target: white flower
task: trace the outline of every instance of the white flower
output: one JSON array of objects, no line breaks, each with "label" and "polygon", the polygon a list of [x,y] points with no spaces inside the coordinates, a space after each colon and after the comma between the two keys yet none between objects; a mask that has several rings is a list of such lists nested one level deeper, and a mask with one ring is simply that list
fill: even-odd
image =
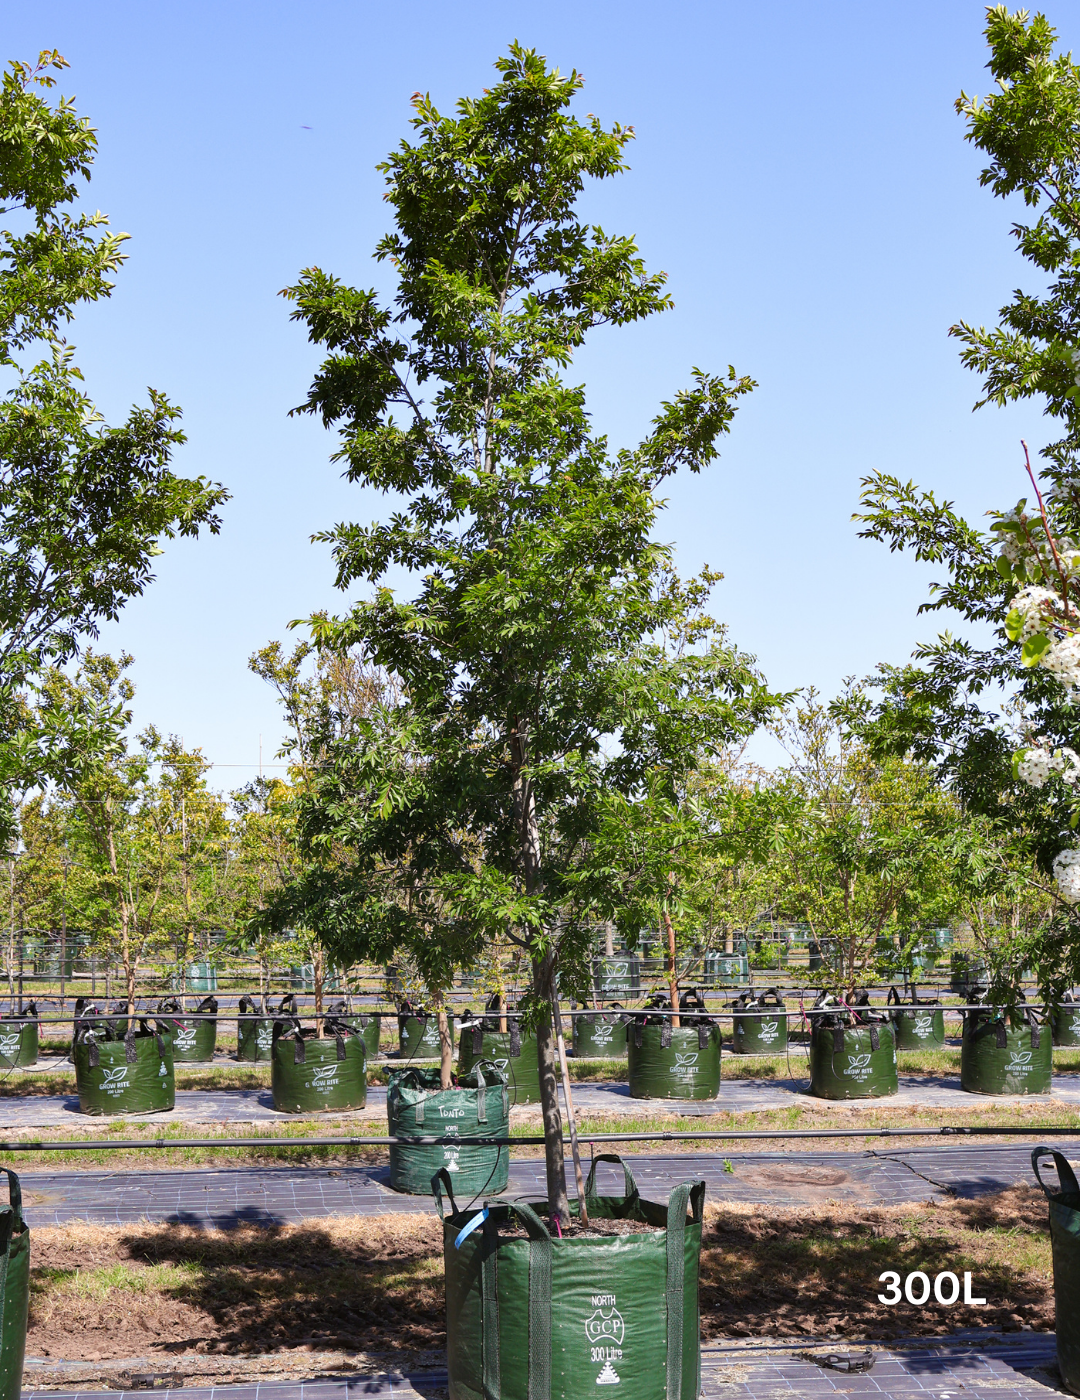
[{"label": "white flower", "polygon": [[1065,746],[1051,751],[1043,738],[1037,738],[1033,745],[1025,750],[1017,766],[1017,776],[1025,783],[1036,788],[1042,788],[1053,773],[1060,774],[1068,785],[1080,780],[1080,759],[1073,749]]},{"label": "white flower", "polygon": [[1058,595],[1041,585],[1030,584],[1019,590],[1012,602],[1012,608],[1020,614],[1023,620],[1023,626],[1019,640],[1023,642],[1032,636],[1046,631],[1052,623],[1055,609],[1059,601]]},{"label": "white flower", "polygon": [[1080,904],[1080,850],[1070,849],[1061,852],[1053,861],[1053,873],[1062,899],[1070,905]]},{"label": "white flower", "polygon": [[1041,659],[1041,664],[1066,684],[1080,690],[1080,634],[1073,634],[1053,643]]}]

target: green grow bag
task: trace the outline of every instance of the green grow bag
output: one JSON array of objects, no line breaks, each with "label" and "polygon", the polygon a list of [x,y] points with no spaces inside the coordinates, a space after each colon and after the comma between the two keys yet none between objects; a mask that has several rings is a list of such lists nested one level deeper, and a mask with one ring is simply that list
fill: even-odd
[{"label": "green grow bag", "polygon": [[37,1063],[39,1050],[39,1027],[36,1004],[31,1001],[22,1014],[14,1013],[0,1017],[0,1067],[30,1066]]},{"label": "green grow bag", "polygon": [[[271,1015],[262,1015],[258,1019],[237,1019],[237,1049],[236,1058],[241,1061],[256,1062],[269,1062],[272,1058],[273,1032],[275,1017]],[[241,1018],[253,1015],[259,1011],[252,997],[246,996],[239,1001],[238,1010]]]},{"label": "green grow bag", "polygon": [[[1047,1146],[1037,1146],[1031,1153],[1032,1166],[1039,1184],[1048,1197],[1055,1300],[1055,1321],[1057,1362],[1062,1381],[1071,1393],[1080,1393],[1080,1258],[1080,1186],[1069,1162],[1059,1151]],[[1052,1191],[1042,1179],[1039,1162],[1052,1156],[1058,1173],[1059,1191]]]},{"label": "green grow bag", "polygon": [[[427,1015],[399,1017],[399,1057],[405,1059],[439,1059],[441,1055],[437,1015],[432,1013]],[[455,1018],[448,1014],[448,1023],[452,1045],[455,1033]]]},{"label": "green grow bag", "polygon": [[629,1092],[633,1098],[703,1100],[715,1098],[720,1086],[721,1045],[719,1028],[703,1022],[692,1027],[673,1028],[668,1018],[663,1025],[634,1023],[627,1030]]},{"label": "green grow bag", "polygon": [[84,1031],[76,1042],[73,1055],[80,1110],[84,1114],[100,1116],[167,1111],[175,1108],[175,1089],[171,1037],[150,1030],[143,1021],[139,1032],[133,1025],[124,1039],[103,1040],[92,1031]]},{"label": "green grow bag", "polygon": [[943,1010],[938,1002],[930,1000],[914,1000],[905,1004],[896,988],[892,986],[889,993],[890,1017],[893,1028],[897,1050],[930,1050],[942,1047],[945,1042],[945,1031]]},{"label": "green grow bag", "polygon": [[1040,1027],[1030,1012],[1023,1016],[1009,1016],[1009,1025],[999,1013],[989,1011],[971,1012],[966,1016],[961,1051],[961,1087],[968,1092],[992,1095],[1022,1095],[1047,1094],[1051,1091],[1052,1068],[1052,1038],[1045,1027]]},{"label": "green grow bag", "polygon": [[381,1013],[362,1013],[349,1011],[345,1003],[341,1002],[327,1007],[327,1015],[341,1020],[358,1034],[364,1043],[368,1062],[380,1055],[380,1045],[382,1018]]},{"label": "green grow bag", "polygon": [[[622,1400],[697,1400],[701,1388],[698,1289],[704,1181],[676,1185],[666,1205],[642,1199],[627,1165],[610,1153],[596,1157],[586,1188],[587,1209],[592,1218],[636,1221],[660,1228],[623,1235],[552,1238],[544,1222],[547,1205],[491,1201],[481,1227],[465,1233],[479,1219],[475,1211],[458,1211],[451,1193],[449,1215],[443,1217],[449,1400],[592,1400],[609,1385]],[[594,1171],[599,1160],[623,1164],[626,1181],[624,1197],[596,1196]],[[432,1185],[441,1214],[443,1189],[450,1190],[449,1175],[441,1171]],[[528,1238],[501,1237],[500,1227],[522,1225]]]},{"label": "green grow bag", "polygon": [[601,998],[625,996],[638,997],[641,989],[641,962],[637,954],[625,953],[620,955],[595,959],[593,963],[593,981],[597,996]]},{"label": "green grow bag", "polygon": [[30,1233],[22,1214],[21,1188],[18,1176],[10,1169],[0,1168],[8,1178],[10,1205],[0,1209],[0,1400],[19,1400],[22,1385],[28,1318],[30,1271]]},{"label": "green grow bag", "polygon": [[480,1061],[490,1061],[507,1075],[511,1106],[540,1101],[538,1050],[535,1031],[521,1032],[517,1019],[510,1019],[508,1032],[484,1030],[482,1023],[461,1028],[459,1044],[458,1072],[465,1075]]},{"label": "green grow bag", "polygon": [[217,970],[210,962],[205,961],[190,964],[185,968],[183,977],[177,974],[171,976],[169,982],[171,990],[185,994],[213,993],[217,991]]},{"label": "green grow bag", "polygon": [[750,980],[749,955],[740,954],[706,953],[703,962],[703,979],[706,985],[719,986],[735,986],[744,985]]},{"label": "green grow bag", "polygon": [[747,992],[730,1004],[733,1014],[732,1040],[734,1052],[738,1054],[778,1053],[786,1051],[788,1042],[788,1025],[784,1001],[780,998],[778,989],[772,988],[757,996]]},{"label": "green grow bag", "polygon": [[1054,1045],[1068,1047],[1080,1046],[1080,999],[1074,1000],[1066,998],[1054,1006],[1052,1020],[1052,1037]]},{"label": "green grow bag", "polygon": [[951,953],[950,962],[950,989],[954,994],[968,998],[976,989],[985,987],[988,979],[986,965],[977,954],[960,950],[956,950]]},{"label": "green grow bag", "polygon": [[576,1014],[572,1016],[572,1052],[575,1058],[627,1058],[626,1030],[627,1018],[614,1009],[602,1013]]},{"label": "green grow bag", "polygon": [[310,1112],[347,1111],[364,1108],[366,1101],[366,1057],[364,1043],[357,1034],[342,1026],[338,1034],[316,1039],[314,1028],[290,1028],[287,1022],[278,1021],[274,1029],[271,1084],[274,1106],[277,1111],[294,1114]]},{"label": "green grow bag", "polygon": [[[175,999],[159,1003],[158,1015],[162,1017],[172,1040],[174,1063],[206,1063],[212,1061],[216,1045],[217,1019],[188,1019],[180,1005]],[[216,1018],[218,1003],[214,997],[206,997],[198,1004],[194,1017],[212,1016]]]},{"label": "green grow bag", "polygon": [[432,1195],[432,1178],[443,1168],[450,1176],[456,1193],[470,1197],[500,1192],[508,1185],[509,1147],[469,1143],[469,1138],[509,1136],[509,1098],[505,1073],[489,1062],[479,1062],[470,1074],[459,1077],[459,1087],[441,1090],[439,1069],[414,1068],[391,1072],[387,1098],[388,1127],[390,1137],[454,1137],[460,1144],[390,1145],[390,1188],[416,1195]]},{"label": "green grow bag", "polygon": [[811,1095],[825,1099],[840,1100],[882,1097],[898,1093],[898,1081],[893,1028],[885,1021],[859,1025],[824,1024],[815,1018],[812,1023],[810,1047]]}]

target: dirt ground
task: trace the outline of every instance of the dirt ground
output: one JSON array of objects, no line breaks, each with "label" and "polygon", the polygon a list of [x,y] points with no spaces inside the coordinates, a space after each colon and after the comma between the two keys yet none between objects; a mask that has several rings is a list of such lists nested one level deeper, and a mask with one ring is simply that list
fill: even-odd
[{"label": "dirt ground", "polygon": [[[34,1231],[29,1355],[96,1362],[138,1357],[174,1358],[205,1354],[240,1356],[295,1348],[327,1354],[338,1349],[388,1358],[398,1366],[436,1355],[444,1343],[440,1223],[428,1214],[320,1221],[270,1230],[252,1228],[221,1232],[164,1226],[113,1228],[79,1225]],[[706,1339],[764,1336],[873,1339],[938,1334],[969,1326],[1043,1329],[1053,1326],[1052,1280],[1045,1198],[1033,1188],[1020,1187],[976,1201],[865,1209],[830,1203],[794,1210],[735,1206],[709,1207],[703,1244],[701,1288],[702,1330]],[[985,1308],[878,1304],[879,1274],[888,1271],[973,1272],[974,1294],[988,1299]]]}]

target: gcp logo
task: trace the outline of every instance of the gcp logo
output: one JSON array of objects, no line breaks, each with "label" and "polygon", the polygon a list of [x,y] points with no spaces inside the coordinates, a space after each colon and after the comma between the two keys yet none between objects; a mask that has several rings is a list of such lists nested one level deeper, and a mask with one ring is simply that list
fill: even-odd
[{"label": "gcp logo", "polygon": [[621,1347],[624,1337],[624,1323],[622,1315],[612,1306],[609,1310],[598,1309],[585,1321],[585,1330],[591,1343],[607,1341]]}]

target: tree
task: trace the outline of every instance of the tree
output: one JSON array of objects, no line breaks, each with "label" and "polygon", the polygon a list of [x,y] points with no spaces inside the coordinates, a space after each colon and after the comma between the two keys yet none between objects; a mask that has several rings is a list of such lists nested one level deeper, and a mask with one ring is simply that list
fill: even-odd
[{"label": "tree", "polygon": [[[668,308],[663,275],[649,275],[633,241],[584,222],[574,208],[587,178],[602,180],[621,173],[632,130],[567,113],[583,82],[516,44],[499,63],[496,85],[446,115],[417,95],[414,145],[404,141],[382,166],[397,227],[376,249],[398,277],[394,308],[314,267],[285,293],[325,358],[300,411],[338,428],[347,479],[402,497],[403,505],[381,524],[340,526],[318,537],[332,544],[339,588],[370,587],[345,616],[313,618],[314,636],[324,651],[357,651],[396,680],[401,692],[345,734],[328,727],[309,795],[301,802],[301,830],[309,851],[348,850],[350,864],[323,872],[316,896],[370,957],[389,931],[437,964],[473,959],[485,940],[504,939],[527,952],[533,979],[526,1007],[538,1034],[549,1202],[554,1216],[568,1218],[552,1011],[557,985],[573,994],[596,926],[599,896],[579,879],[610,794],[643,802],[765,716],[774,700],[757,674],[675,579],[669,548],[655,539],[662,484],[681,467],[697,473],[710,464],[750,379],[693,371],[693,384],[665,403],[639,446],[613,451],[590,422],[583,389],[563,377],[590,330],[625,325]],[[410,899],[381,897],[387,865],[411,871]],[[350,911],[381,903],[386,916],[369,939]],[[394,596],[387,574],[401,570],[414,577],[411,597]],[[692,628],[693,646],[673,653],[664,638]]]},{"label": "tree", "polygon": [[828,986],[855,990],[859,982],[892,970],[893,954],[929,925],[946,921],[958,907],[953,878],[970,836],[955,800],[937,785],[927,765],[890,755],[877,759],[842,727],[811,689],[776,728],[792,760],[750,804],[761,808],[753,825],[776,881],[775,907],[788,918],[807,923],[825,958],[815,979]]},{"label": "tree", "polygon": [[[1080,946],[1069,904],[1080,897],[1080,853],[1072,849],[1068,826],[1077,814],[1073,785],[1080,770],[1070,756],[1077,739],[1076,619],[1080,526],[1080,409],[1077,396],[1080,332],[1080,71],[1069,55],[1055,53],[1056,34],[1044,17],[995,7],[988,11],[986,34],[999,91],[983,100],[961,94],[956,107],[967,120],[967,137],[989,160],[980,178],[999,198],[1019,193],[1038,217],[1013,229],[1021,253],[1037,270],[1040,291],[1017,291],[992,330],[960,323],[951,330],[963,343],[962,360],[984,378],[980,406],[1039,396],[1063,435],[1045,448],[1038,473],[1024,454],[1029,491],[1012,510],[995,510],[992,530],[976,529],[931,492],[880,473],[864,480],[862,534],[942,566],[948,572],[919,611],[953,609],[975,630],[970,637],[946,632],[916,650],[913,665],[880,668],[881,700],[850,716],[876,753],[908,753],[934,765],[970,814],[983,816],[1022,845],[1027,860],[1016,857],[1037,901],[1039,888],[1057,900],[1058,915],[1040,940],[1037,962],[1045,992],[1080,978]],[[1060,879],[1055,892],[1048,877],[1055,869]]]},{"label": "tree", "polygon": [[[115,658],[87,650],[73,675],[54,668],[43,679],[37,719],[37,732],[47,737],[42,762],[67,809],[67,832],[72,854],[83,872],[81,883],[85,923],[96,945],[121,964],[129,1013],[135,1009],[137,975],[149,957],[169,949],[187,957],[199,918],[217,915],[215,883],[210,868],[218,863],[227,834],[222,800],[205,789],[206,762],[198,752],[188,753],[176,739],[166,740],[151,726],[129,745],[133,685],[124,673],[132,658]],[[195,831],[188,826],[189,809]]]},{"label": "tree", "polygon": [[[42,53],[36,66],[16,61],[4,72],[0,92],[0,318],[0,364],[16,382],[0,403],[0,782],[7,792],[34,780],[35,744],[23,725],[18,691],[46,668],[72,658],[84,637],[95,637],[101,620],[115,620],[127,599],[141,594],[152,579],[151,564],[162,540],[219,528],[217,509],[228,497],[224,489],[201,478],[185,479],[170,470],[171,453],[184,441],[177,409],[155,389],[120,427],[108,427],[82,387],[82,375],[62,332],[79,305],[109,297],[127,235],[110,232],[104,215],[67,211],[90,173],[97,146],[95,131],[66,98],[46,98],[66,60],[54,51]],[[9,800],[3,831],[9,843],[13,829]]]}]

